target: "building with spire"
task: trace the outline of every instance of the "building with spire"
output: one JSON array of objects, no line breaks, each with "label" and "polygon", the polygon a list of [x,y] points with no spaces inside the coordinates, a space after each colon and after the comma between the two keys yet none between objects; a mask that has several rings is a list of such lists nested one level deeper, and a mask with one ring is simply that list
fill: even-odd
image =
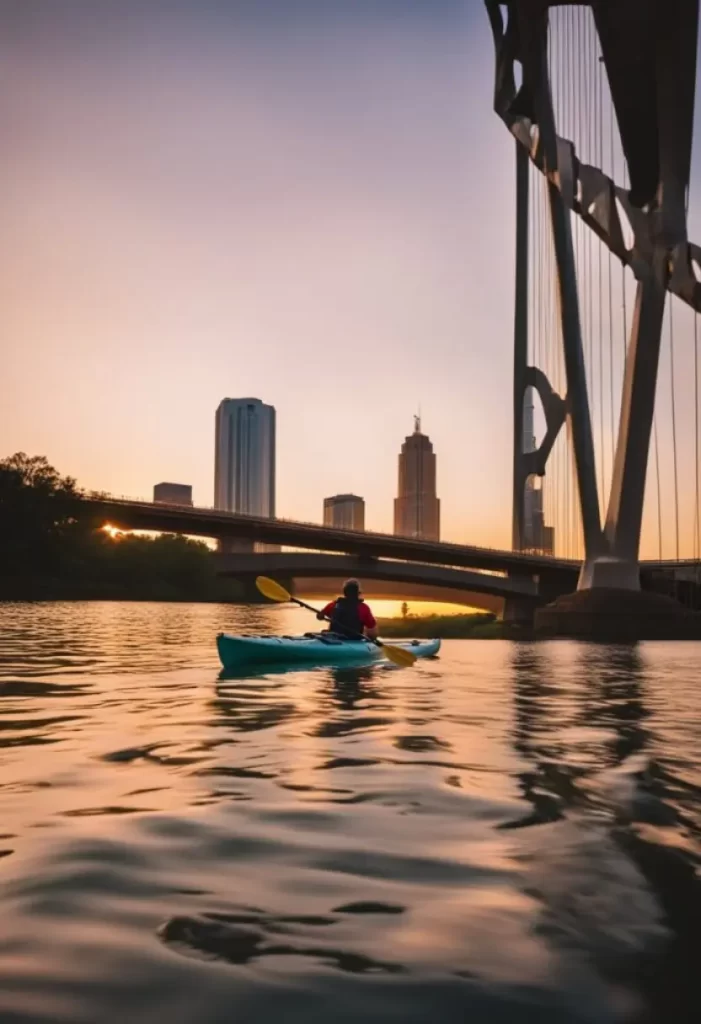
[{"label": "building with spire", "polygon": [[439,540],[440,526],[440,503],[436,493],[436,458],[431,441],[421,430],[420,416],[414,416],[414,433],[406,437],[399,454],[398,473],[398,494],[394,504],[394,535],[420,538],[428,540]]}]

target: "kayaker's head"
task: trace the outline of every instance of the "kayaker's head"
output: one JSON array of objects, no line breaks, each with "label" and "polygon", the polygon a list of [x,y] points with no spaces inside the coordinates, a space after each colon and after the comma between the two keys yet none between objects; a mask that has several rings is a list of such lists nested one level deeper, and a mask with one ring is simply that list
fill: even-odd
[{"label": "kayaker's head", "polygon": [[350,578],[343,584],[343,591],[344,597],[354,600],[360,600],[360,585],[357,579]]}]

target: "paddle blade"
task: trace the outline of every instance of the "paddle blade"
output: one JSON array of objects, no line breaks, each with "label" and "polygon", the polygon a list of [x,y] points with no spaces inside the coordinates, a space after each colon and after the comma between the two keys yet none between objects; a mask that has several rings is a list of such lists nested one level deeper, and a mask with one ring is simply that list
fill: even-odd
[{"label": "paddle blade", "polygon": [[416,660],[416,656],[410,651],[406,649],[391,645],[383,644],[382,649],[386,657],[397,666],[404,667],[409,667],[413,666]]},{"label": "paddle blade", "polygon": [[291,596],[289,592],[277,582],[269,578],[259,575],[256,579],[256,585],[259,591],[267,598],[272,601],[279,602],[287,602],[291,600]]}]

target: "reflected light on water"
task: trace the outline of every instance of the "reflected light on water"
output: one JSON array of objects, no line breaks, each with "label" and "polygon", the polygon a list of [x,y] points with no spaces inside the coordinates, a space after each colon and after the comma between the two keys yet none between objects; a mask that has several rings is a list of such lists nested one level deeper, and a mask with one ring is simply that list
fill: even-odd
[{"label": "reflected light on water", "polygon": [[[480,609],[474,609],[465,605],[431,601],[408,600],[407,603],[409,615],[418,617],[436,615],[462,615],[484,611]],[[376,617],[381,618],[388,618],[399,617],[403,614],[402,609],[403,602],[399,600],[376,599],[368,596],[367,602]],[[297,595],[306,601],[316,601],[320,606],[332,599],[328,595],[320,597],[311,592]]]},{"label": "reflected light on water", "polygon": [[485,1020],[646,1024],[694,1019],[701,854],[701,701],[697,684],[699,644],[651,644],[629,649],[560,643],[446,641],[439,659],[401,671],[384,662],[364,667],[221,673],[213,643],[217,631],[293,633],[309,629],[309,613],[288,607],[95,603],[0,605],[0,912],[0,1021],[146,1020],[157,1005],[159,1019],[208,1024],[230,1019],[233,1005],[241,1021],[268,1019],[353,1022]]}]

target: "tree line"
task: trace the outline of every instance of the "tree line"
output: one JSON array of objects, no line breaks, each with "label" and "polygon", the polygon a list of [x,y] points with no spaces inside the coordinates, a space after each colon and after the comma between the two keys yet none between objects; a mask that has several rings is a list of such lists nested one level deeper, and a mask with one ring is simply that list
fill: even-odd
[{"label": "tree line", "polygon": [[243,596],[243,586],[237,581],[217,578],[211,552],[206,544],[186,537],[162,534],[154,537],[130,534],[109,535],[95,517],[74,478],[61,475],[44,456],[30,456],[20,452],[0,460],[0,599],[83,597],[202,600],[236,600]]}]

